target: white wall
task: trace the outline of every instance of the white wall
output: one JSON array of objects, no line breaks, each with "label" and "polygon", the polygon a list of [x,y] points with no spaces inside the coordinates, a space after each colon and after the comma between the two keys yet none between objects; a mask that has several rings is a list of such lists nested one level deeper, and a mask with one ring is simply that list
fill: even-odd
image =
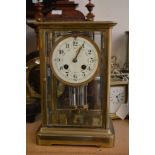
[{"label": "white wall", "polygon": [[[126,57],[127,49],[125,31],[129,31],[129,0],[92,0],[92,2],[95,6],[93,12],[95,15],[95,21],[114,21],[118,24],[113,28],[112,45],[112,55],[116,55],[118,58],[118,60],[122,66],[126,61]],[[31,52],[31,51],[35,50],[35,34],[33,33],[33,29],[27,27],[27,53]],[[84,13],[85,16],[88,12],[85,6],[88,2],[88,0],[74,0],[75,2],[79,4],[78,8],[77,9]]]},{"label": "white wall", "polygon": [[[95,15],[95,21],[114,21],[118,24],[113,28],[112,45],[112,55],[114,55],[118,57],[118,60],[122,66],[126,62],[127,44],[126,40],[125,31],[129,31],[129,0],[92,0],[92,2],[95,6],[93,10],[93,12]],[[82,11],[85,16],[88,12],[85,6],[88,2],[88,0],[74,0],[75,2],[79,3],[79,7],[76,9]]]}]

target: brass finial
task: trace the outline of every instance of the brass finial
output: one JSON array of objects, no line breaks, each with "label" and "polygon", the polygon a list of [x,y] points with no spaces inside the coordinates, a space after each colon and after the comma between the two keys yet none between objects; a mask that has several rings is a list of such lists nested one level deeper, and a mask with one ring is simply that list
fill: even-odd
[{"label": "brass finial", "polygon": [[95,5],[91,3],[91,0],[89,0],[89,3],[84,7],[88,7],[87,8],[89,12],[86,17],[86,20],[89,21],[93,21],[95,16],[92,12],[93,9]]}]

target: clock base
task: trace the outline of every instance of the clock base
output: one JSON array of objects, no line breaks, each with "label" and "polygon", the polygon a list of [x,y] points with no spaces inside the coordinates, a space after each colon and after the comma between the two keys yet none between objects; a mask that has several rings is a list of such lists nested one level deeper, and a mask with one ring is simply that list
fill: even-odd
[{"label": "clock base", "polygon": [[113,147],[114,145],[114,130],[113,125],[111,120],[110,119],[108,129],[99,128],[97,129],[93,129],[71,128],[58,128],[40,127],[40,128],[37,133],[37,144],[42,145],[87,145],[101,147]]}]

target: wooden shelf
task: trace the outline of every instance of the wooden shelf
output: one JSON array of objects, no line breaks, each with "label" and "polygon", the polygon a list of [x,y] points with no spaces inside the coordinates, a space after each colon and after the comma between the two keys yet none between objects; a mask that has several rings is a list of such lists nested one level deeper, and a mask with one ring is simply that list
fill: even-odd
[{"label": "wooden shelf", "polygon": [[111,85],[110,83],[111,86],[116,85],[127,85],[128,83],[128,81],[111,81]]},{"label": "wooden shelf", "polygon": [[109,155],[128,155],[129,153],[129,121],[127,120],[113,120],[113,124],[115,129],[115,146],[112,148],[102,148],[86,146],[60,146],[56,145],[52,146],[40,146],[36,144],[36,132],[41,123],[40,118],[39,116],[36,121],[33,123],[27,123],[26,128],[26,154],[29,155],[53,155],[76,155],[74,154],[83,155],[100,155],[104,154]]}]

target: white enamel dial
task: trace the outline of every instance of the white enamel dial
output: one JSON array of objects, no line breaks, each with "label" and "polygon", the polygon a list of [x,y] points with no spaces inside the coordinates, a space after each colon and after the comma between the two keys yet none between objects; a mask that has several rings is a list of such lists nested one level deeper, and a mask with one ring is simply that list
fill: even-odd
[{"label": "white enamel dial", "polygon": [[119,107],[122,103],[125,103],[126,95],[125,97],[126,91],[126,87],[124,86],[114,86],[110,88],[110,113],[115,113]]},{"label": "white enamel dial", "polygon": [[68,84],[71,85],[79,85],[83,84],[92,80],[97,70],[99,62],[98,49],[97,45],[91,40],[88,38],[80,36],[76,37],[77,38],[71,36],[64,38],[59,41],[58,42],[54,48],[51,57],[51,65],[54,73],[57,78],[63,82]]}]

